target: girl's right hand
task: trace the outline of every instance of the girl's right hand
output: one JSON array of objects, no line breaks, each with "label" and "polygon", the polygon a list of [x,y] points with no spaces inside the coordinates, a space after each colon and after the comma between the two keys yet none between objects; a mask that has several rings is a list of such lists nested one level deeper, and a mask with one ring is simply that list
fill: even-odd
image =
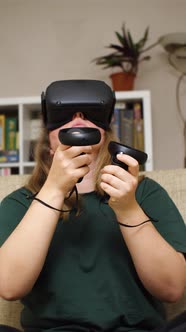
[{"label": "girl's right hand", "polygon": [[89,171],[89,165],[92,160],[91,151],[92,153],[92,146],[67,146],[60,144],[53,155],[53,159],[51,167],[46,181],[46,185],[50,187],[51,189],[54,188],[64,193],[64,198],[78,181],[78,179],[85,176]]}]

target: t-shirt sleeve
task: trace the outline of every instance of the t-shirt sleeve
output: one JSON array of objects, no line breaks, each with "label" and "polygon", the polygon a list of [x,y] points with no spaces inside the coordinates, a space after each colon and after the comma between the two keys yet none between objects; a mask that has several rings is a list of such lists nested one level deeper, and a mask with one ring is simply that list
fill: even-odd
[{"label": "t-shirt sleeve", "polygon": [[7,196],[1,201],[0,206],[0,246],[1,246],[17,226],[22,219],[31,203],[31,200],[26,198],[29,192],[26,189],[22,188],[20,189],[19,189]]},{"label": "t-shirt sleeve", "polygon": [[149,178],[145,178],[139,185],[136,193],[136,197],[140,205],[146,214],[151,218],[158,221],[153,223],[157,230],[172,247],[176,250],[185,254],[186,252],[186,226],[182,217],[178,209],[173,201],[165,189],[159,184],[155,181]]}]

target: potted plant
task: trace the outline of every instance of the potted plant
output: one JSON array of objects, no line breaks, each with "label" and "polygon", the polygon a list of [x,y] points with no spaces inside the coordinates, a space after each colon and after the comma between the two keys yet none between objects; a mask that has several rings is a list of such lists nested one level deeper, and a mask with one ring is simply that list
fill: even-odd
[{"label": "potted plant", "polygon": [[150,60],[151,56],[147,55],[144,53],[159,43],[157,42],[145,48],[148,38],[149,32],[149,27],[146,28],[143,36],[138,42],[134,42],[134,41],[129,30],[126,30],[124,23],[121,29],[121,33],[115,31],[115,34],[119,42],[118,44],[111,44],[106,47],[114,51],[106,55],[98,57],[93,60],[96,64],[103,66],[103,69],[109,68],[113,68],[117,67],[121,70],[118,72],[116,72],[110,75],[112,82],[113,88],[115,91],[122,90],[129,90],[133,89],[134,82],[138,69],[140,62]]}]

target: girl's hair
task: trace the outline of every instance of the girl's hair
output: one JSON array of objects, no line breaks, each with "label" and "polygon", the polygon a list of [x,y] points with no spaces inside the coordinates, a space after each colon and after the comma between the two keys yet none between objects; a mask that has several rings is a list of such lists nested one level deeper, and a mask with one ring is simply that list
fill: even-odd
[{"label": "girl's hair", "polygon": [[[31,176],[28,181],[26,188],[30,190],[34,194],[38,192],[41,188],[46,180],[52,163],[52,157],[50,153],[50,145],[48,131],[46,128],[43,128],[39,139],[35,147],[34,157],[36,164],[33,171]],[[101,196],[105,195],[100,186],[100,172],[103,167],[111,163],[111,157],[108,151],[108,145],[111,140],[118,140],[111,129],[107,130],[109,131],[105,131],[105,135],[104,142],[101,147],[98,155],[96,167],[94,174],[95,186],[95,191]],[[75,192],[69,199],[65,201],[63,208],[65,210],[70,210],[74,206],[76,197],[75,198]],[[63,218],[66,214],[62,213]]]}]

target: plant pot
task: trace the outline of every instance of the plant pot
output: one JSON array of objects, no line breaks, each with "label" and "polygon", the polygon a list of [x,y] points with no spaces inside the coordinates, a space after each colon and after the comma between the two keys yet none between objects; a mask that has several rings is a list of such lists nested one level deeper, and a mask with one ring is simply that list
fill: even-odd
[{"label": "plant pot", "polygon": [[117,72],[119,73],[114,73],[110,75],[110,77],[112,81],[112,86],[114,91],[122,91],[133,90],[134,86],[135,74],[131,73],[121,72]]}]

